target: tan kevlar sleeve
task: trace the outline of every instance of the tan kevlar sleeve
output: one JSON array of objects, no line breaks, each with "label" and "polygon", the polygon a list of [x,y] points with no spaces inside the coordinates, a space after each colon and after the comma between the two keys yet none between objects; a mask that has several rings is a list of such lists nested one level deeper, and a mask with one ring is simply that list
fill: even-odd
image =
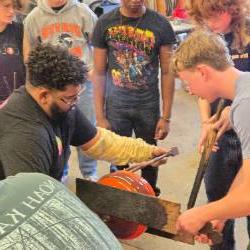
[{"label": "tan kevlar sleeve", "polygon": [[95,159],[104,160],[116,165],[125,165],[131,162],[139,162],[147,160],[152,158],[152,154],[155,146],[148,144],[141,139],[130,138],[128,137],[120,136],[110,131],[103,128],[98,128],[98,133],[99,131],[100,136],[99,140],[92,146],[87,150],[83,153],[90,157]]}]

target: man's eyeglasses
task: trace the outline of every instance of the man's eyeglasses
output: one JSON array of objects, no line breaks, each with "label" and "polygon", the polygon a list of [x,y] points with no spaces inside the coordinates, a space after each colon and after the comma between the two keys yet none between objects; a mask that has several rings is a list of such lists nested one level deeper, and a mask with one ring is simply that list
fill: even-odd
[{"label": "man's eyeglasses", "polygon": [[86,87],[87,86],[85,86],[81,87],[81,88],[75,97],[59,97],[60,100],[67,105],[72,106],[76,104],[77,104],[78,100],[80,99],[80,95],[85,91]]}]

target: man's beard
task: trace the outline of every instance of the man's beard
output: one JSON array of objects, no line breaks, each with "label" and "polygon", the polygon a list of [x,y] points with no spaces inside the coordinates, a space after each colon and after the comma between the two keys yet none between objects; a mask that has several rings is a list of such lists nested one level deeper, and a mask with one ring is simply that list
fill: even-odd
[{"label": "man's beard", "polygon": [[68,112],[72,109],[73,105],[68,111],[63,111],[59,108],[57,104],[53,103],[55,104],[52,104],[51,109],[51,118],[54,122],[59,123],[63,121],[67,116]]}]

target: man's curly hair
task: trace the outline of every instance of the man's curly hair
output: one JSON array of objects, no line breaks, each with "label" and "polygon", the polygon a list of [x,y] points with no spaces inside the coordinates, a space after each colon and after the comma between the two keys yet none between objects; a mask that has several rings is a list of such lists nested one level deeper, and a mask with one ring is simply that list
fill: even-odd
[{"label": "man's curly hair", "polygon": [[29,57],[27,65],[28,69],[28,77],[29,81],[32,86],[37,87],[42,86],[51,89],[64,90],[66,86],[72,84],[77,85],[85,83],[87,79],[87,73],[88,71],[86,65],[77,57],[70,54],[67,49],[49,44],[39,44],[35,49],[31,51]]}]

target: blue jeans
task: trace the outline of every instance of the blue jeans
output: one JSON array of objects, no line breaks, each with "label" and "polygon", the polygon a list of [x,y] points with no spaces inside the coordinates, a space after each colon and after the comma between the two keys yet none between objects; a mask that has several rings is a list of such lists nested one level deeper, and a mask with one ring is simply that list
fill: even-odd
[{"label": "blue jeans", "polygon": [[[79,108],[94,126],[96,122],[95,118],[95,114],[93,102],[93,89],[91,81],[87,81],[86,84],[86,90],[81,94],[81,98],[79,99],[78,106]],[[94,160],[86,156],[82,153],[82,149],[79,147],[77,147],[78,158],[79,162],[79,167],[81,172],[84,177],[92,177],[96,178],[97,176],[97,164],[96,160]]]},{"label": "blue jeans", "polygon": [[[131,137],[134,131],[136,138],[141,138],[148,143],[156,145],[156,141],[154,138],[156,126],[159,118],[159,103],[149,103],[145,105],[141,105],[132,108],[128,107],[116,107],[112,105],[107,104],[106,111],[107,118],[111,125],[113,131],[117,134],[124,136]],[[158,177],[158,168],[148,166],[142,170],[142,177],[147,180],[154,189],[156,188],[157,179]],[[123,169],[128,166],[117,166],[117,169]],[[114,168],[114,166],[111,166],[111,172]]]},{"label": "blue jeans", "polygon": [[[220,148],[218,152],[212,153],[210,157],[209,162],[204,178],[205,186],[208,199],[209,202],[218,200],[226,195],[230,187],[242,164],[242,159],[241,148],[240,143],[235,132],[231,130],[222,136],[218,143]],[[212,250],[235,250],[234,227],[234,220],[228,220],[223,230],[223,241],[221,244],[211,247]],[[249,217],[247,217],[248,231],[248,235],[250,231],[249,227],[250,223]]]}]

